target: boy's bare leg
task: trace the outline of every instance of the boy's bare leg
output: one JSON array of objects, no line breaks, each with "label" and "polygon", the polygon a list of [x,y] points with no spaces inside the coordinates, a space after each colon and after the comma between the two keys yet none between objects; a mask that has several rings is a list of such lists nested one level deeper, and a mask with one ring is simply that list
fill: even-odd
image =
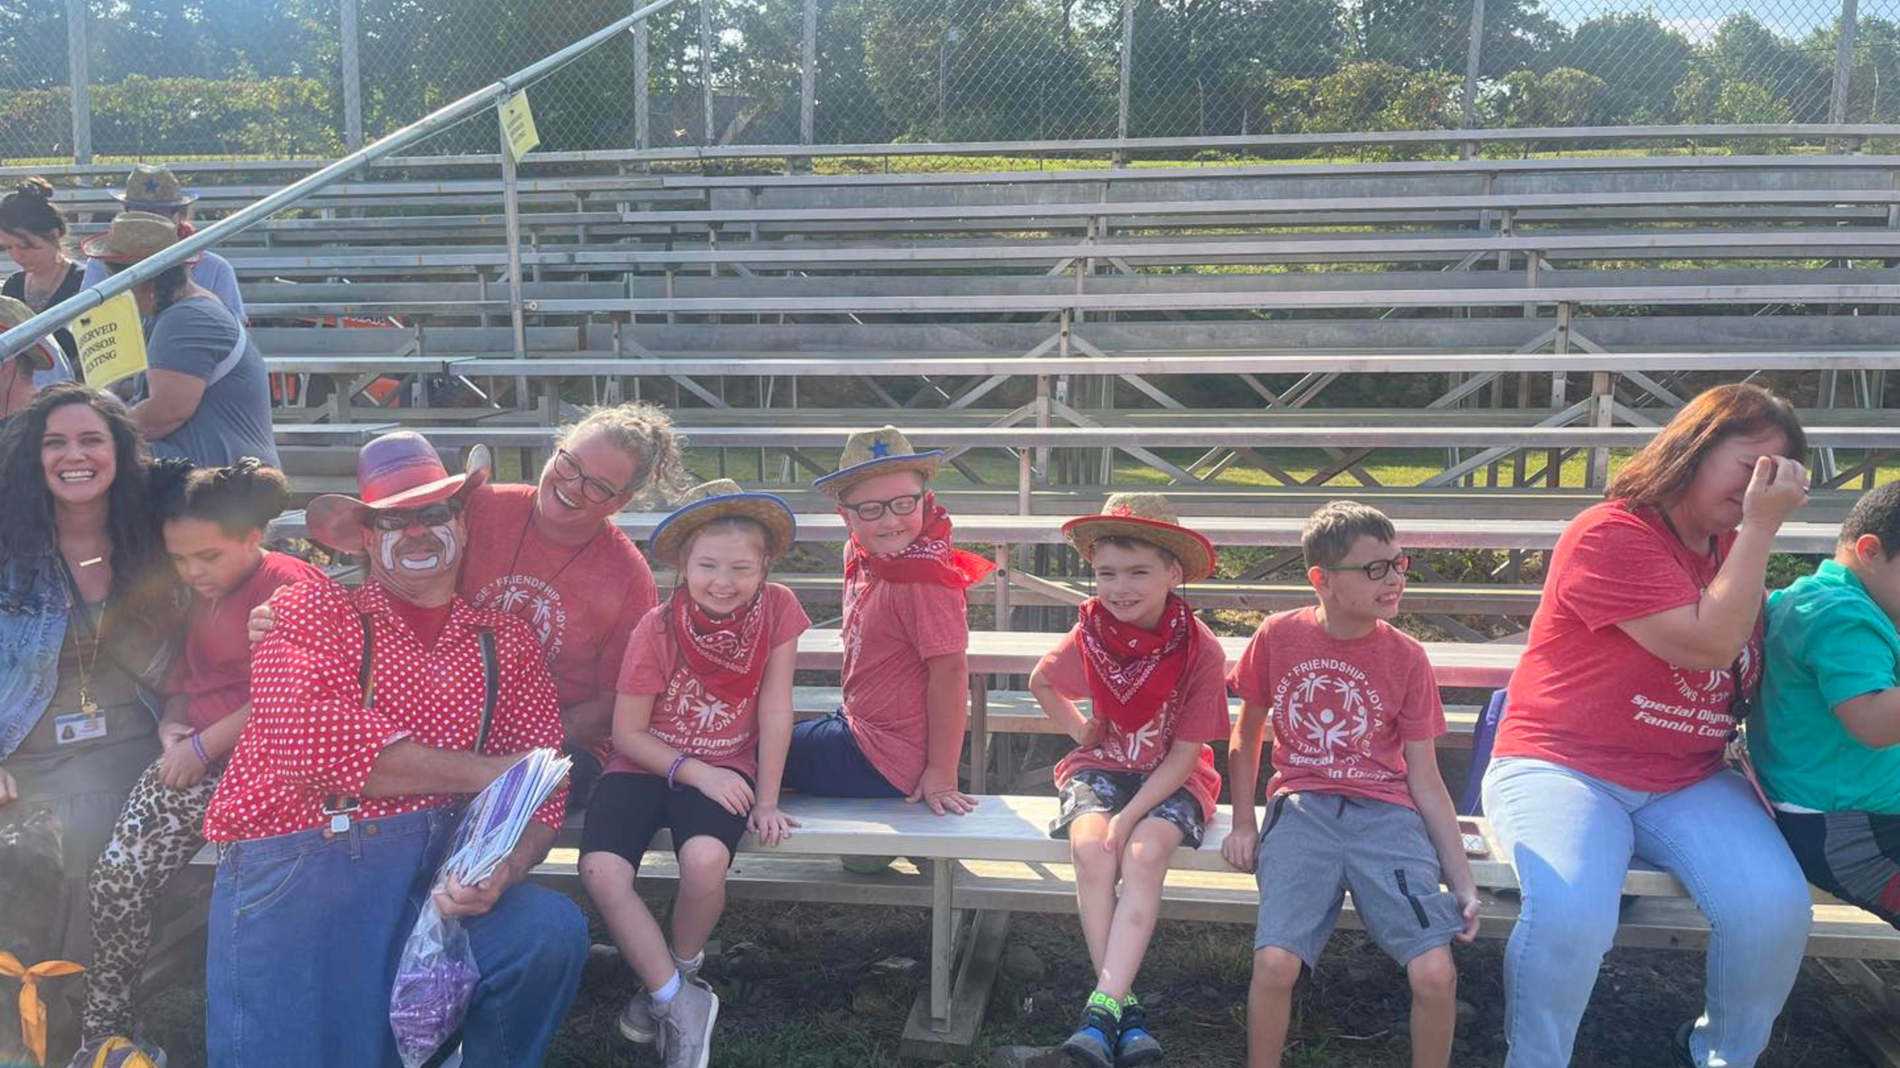
[{"label": "boy's bare leg", "polygon": [[1247,1005],[1247,1068],[1280,1068],[1290,1022],[1292,995],[1304,966],[1300,956],[1284,949],[1268,946],[1255,951]]},{"label": "boy's bare leg", "polygon": [[1098,812],[1078,816],[1068,827],[1076,879],[1076,889],[1080,919],[1093,971],[1100,976],[1109,941],[1111,925],[1117,910],[1116,885],[1121,873],[1121,858],[1104,850],[1103,845],[1111,818]]},{"label": "boy's bare leg", "polygon": [[680,887],[673,907],[671,921],[673,938],[672,953],[680,960],[690,961],[702,950],[722,913],[726,898],[726,879],[730,857],[723,842],[709,835],[698,835],[688,840],[679,852]]},{"label": "boy's bare leg", "polygon": [[1406,968],[1411,989],[1411,1014],[1412,1068],[1445,1068],[1449,1065],[1456,1019],[1457,973],[1450,946],[1441,946],[1414,958]]},{"label": "boy's bare leg", "polygon": [[1183,840],[1181,829],[1163,819],[1149,818],[1140,820],[1124,848],[1121,860],[1121,889],[1098,970],[1098,990],[1120,1001],[1128,997],[1154,929],[1163,885],[1172,856]]},{"label": "boy's bare leg", "polygon": [[634,867],[616,853],[600,851],[585,854],[579,859],[582,882],[622,956],[629,963],[648,990],[658,989],[674,976],[676,969],[661,928],[634,889]]}]

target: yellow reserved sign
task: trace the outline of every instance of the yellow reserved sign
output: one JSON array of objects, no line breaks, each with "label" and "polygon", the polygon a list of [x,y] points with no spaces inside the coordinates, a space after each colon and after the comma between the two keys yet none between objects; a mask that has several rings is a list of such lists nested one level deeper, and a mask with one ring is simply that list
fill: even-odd
[{"label": "yellow reserved sign", "polygon": [[541,143],[525,89],[516,93],[503,102],[500,108],[501,125],[507,149],[516,162]]},{"label": "yellow reserved sign", "polygon": [[132,294],[128,291],[108,300],[96,308],[76,318],[71,327],[77,348],[81,375],[86,384],[97,389],[104,389],[119,381],[148,370],[147,354],[139,310]]}]

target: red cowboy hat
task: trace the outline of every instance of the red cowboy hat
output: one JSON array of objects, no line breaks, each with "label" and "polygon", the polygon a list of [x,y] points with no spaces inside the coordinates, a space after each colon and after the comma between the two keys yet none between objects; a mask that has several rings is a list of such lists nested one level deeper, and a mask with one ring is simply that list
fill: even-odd
[{"label": "red cowboy hat", "polygon": [[359,532],[373,512],[421,508],[478,488],[489,478],[485,450],[471,451],[471,468],[460,475],[449,475],[435,448],[421,435],[408,430],[383,435],[367,443],[359,453],[357,476],[362,499],[340,494],[328,494],[315,497],[306,508],[306,527],[312,538],[335,550],[352,554],[363,551]]}]

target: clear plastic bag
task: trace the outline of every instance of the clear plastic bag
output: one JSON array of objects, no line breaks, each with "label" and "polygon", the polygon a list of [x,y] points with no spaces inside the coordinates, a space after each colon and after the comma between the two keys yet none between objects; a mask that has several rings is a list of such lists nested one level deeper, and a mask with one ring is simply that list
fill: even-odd
[{"label": "clear plastic bag", "polygon": [[[400,956],[390,1004],[390,1021],[404,1068],[421,1068],[461,1027],[480,976],[466,933],[456,919],[444,917],[432,899],[426,901]],[[450,1062],[459,1062],[459,1055]]]}]

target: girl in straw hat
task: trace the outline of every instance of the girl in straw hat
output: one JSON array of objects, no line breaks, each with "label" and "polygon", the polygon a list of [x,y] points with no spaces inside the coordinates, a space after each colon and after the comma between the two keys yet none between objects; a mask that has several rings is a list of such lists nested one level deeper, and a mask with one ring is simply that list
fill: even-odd
[{"label": "girl in straw hat", "polygon": [[[615,748],[590,807],[582,843],[581,878],[619,948],[650,992],[629,1002],[617,1025],[631,1042],[658,1041],[668,1068],[705,1068],[718,1000],[698,976],[706,941],[724,907],[726,872],[740,837],[749,829],[767,846],[783,841],[798,823],[777,808],[792,724],[792,684],[798,635],[811,624],[791,590],[767,580],[771,562],[790,548],[795,530],[793,512],[782,499],[720,480],[689,490],[688,501],[655,527],[649,554],[680,576],[671,597],[646,614],[632,633],[621,668],[613,732]],[[635,891],[634,874],[655,832],[669,828],[682,875],[669,941]]]},{"label": "girl in straw hat", "polygon": [[[1198,847],[1216,805],[1221,783],[1208,742],[1227,737],[1229,725],[1223,649],[1175,590],[1185,583],[1204,581],[1215,569],[1215,551],[1205,537],[1180,525],[1172,505],[1159,493],[1129,493],[1110,496],[1102,513],[1065,522],[1062,532],[1093,568],[1098,591],[1079,608],[1079,622],[1033,672],[1029,686],[1044,710],[1078,745],[1054,770],[1062,804],[1051,835],[1070,839],[1082,926],[1097,980],[1078,1029],[1062,1047],[1079,1063],[1095,1068],[1127,1068],[1160,1059],[1161,1047],[1149,1032],[1131,987],[1152,933],[1162,885],[1176,847]],[[1088,697],[1092,713],[1085,717],[1074,702]]]}]

